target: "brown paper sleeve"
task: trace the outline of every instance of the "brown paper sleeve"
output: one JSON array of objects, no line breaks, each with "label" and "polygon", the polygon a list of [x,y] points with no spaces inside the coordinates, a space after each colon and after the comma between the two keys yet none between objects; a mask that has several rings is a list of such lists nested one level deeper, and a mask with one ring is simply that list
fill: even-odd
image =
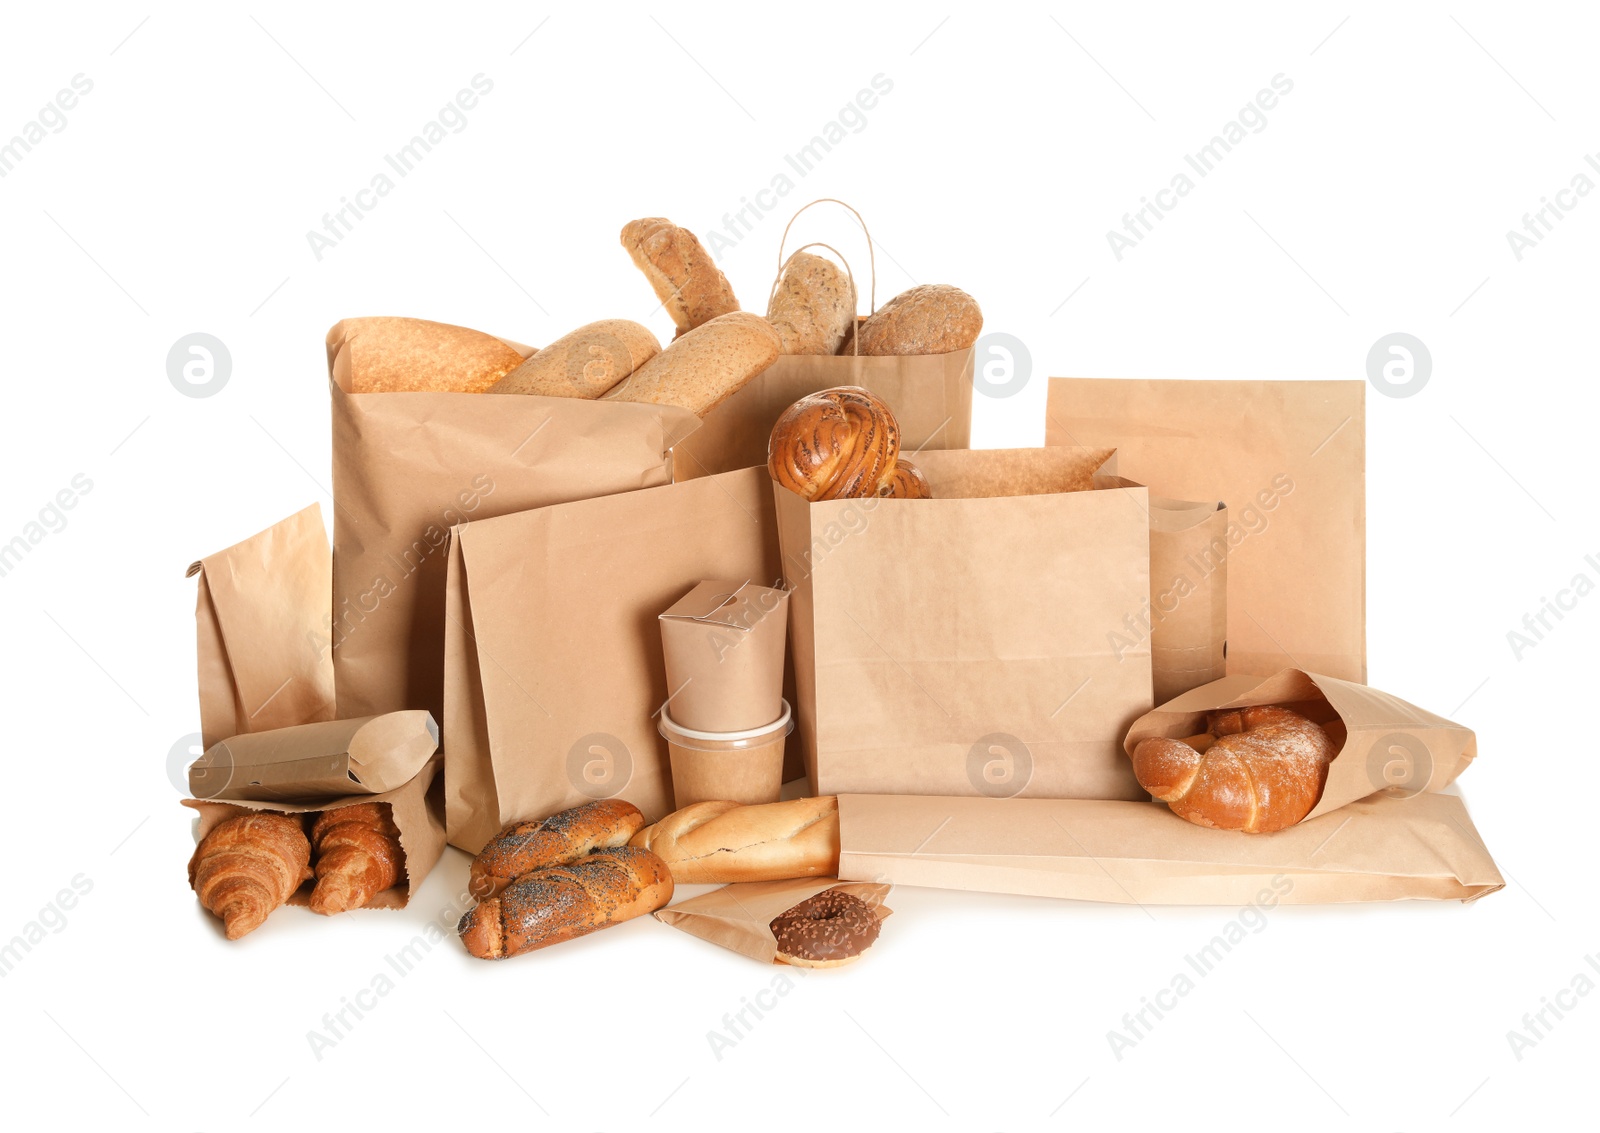
[{"label": "brown paper sleeve", "polygon": [[430,715],[421,709],[348,720],[326,721],[231,737],[211,747],[189,770],[190,790],[196,797],[215,801],[270,800],[302,801],[313,798],[334,798],[358,792],[379,794],[398,788],[414,778],[438,748],[438,730]]},{"label": "brown paper sleeve", "polygon": [[843,882],[835,878],[807,878],[775,881],[730,884],[655,912],[656,918],[683,931],[768,964],[776,962],[776,942],[768,926],[772,920],[795,905],[823,891],[838,888],[863,900],[873,907],[881,921],[893,912],[882,903],[892,887],[874,882]]}]

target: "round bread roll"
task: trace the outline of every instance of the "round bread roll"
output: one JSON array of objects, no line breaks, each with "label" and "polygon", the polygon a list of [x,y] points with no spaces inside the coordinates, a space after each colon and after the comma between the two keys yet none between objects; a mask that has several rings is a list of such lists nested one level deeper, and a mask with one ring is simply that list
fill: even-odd
[{"label": "round bread roll", "polygon": [[728,281],[693,233],[656,216],[631,221],[621,230],[621,242],[637,266],[646,276],[660,301],[677,326],[679,336],[719,316],[739,310],[739,304]]},{"label": "round bread roll", "polygon": [[[856,352],[862,355],[931,355],[966,349],[974,344],[982,329],[982,313],[976,301],[964,291],[950,285],[927,284],[914,287],[896,296],[861,323],[856,332]],[[851,353],[851,344],[846,341],[841,352]]]},{"label": "round bread roll", "polygon": [[848,274],[828,258],[797,251],[788,261],[768,308],[767,317],[779,334],[784,354],[831,355],[837,353],[854,324],[857,299],[855,287]]},{"label": "round bread roll", "polygon": [[660,351],[660,345],[654,334],[640,323],[622,319],[606,319],[581,326],[537,352],[489,389],[489,393],[510,393],[588,399],[599,398]]},{"label": "round bread roll", "polygon": [[774,328],[760,315],[736,311],[710,320],[678,338],[607,393],[604,399],[682,406],[703,417],[769,367],[779,356],[782,344]]},{"label": "round bread roll", "polygon": [[524,361],[521,353],[491,335],[459,326],[403,317],[364,317],[343,320],[330,329],[327,340],[331,352],[342,347],[349,352],[350,392],[360,394],[386,392],[485,392]]},{"label": "round bread roll", "polygon": [[768,468],[773,480],[810,501],[877,496],[881,482],[895,467],[899,451],[899,426],[887,404],[864,388],[843,385],[798,399],[777,420],[770,436]]},{"label": "round bread roll", "polygon": [[895,466],[880,484],[878,495],[887,498],[910,499],[932,499],[932,494],[926,478],[914,464],[902,457],[897,460]]}]

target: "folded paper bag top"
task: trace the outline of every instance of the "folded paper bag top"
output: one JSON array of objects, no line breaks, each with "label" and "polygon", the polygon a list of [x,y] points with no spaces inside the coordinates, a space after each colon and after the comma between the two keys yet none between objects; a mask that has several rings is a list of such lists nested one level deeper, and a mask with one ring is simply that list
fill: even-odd
[{"label": "folded paper bag top", "polygon": [[780,714],[785,655],[788,591],[757,585],[748,581],[704,580],[659,616],[672,718],[684,728],[712,732],[741,731],[773,723]]},{"label": "folded paper bag top", "polygon": [[659,921],[767,964],[777,962],[777,945],[769,925],[773,919],[816,894],[836,888],[857,897],[872,907],[880,922],[893,912],[882,904],[892,886],[874,882],[841,882],[836,878],[809,878],[730,884],[659,910],[654,914]]},{"label": "folded paper bag top", "polygon": [[1238,673],[1192,690],[1140,717],[1132,726],[1123,745],[1130,758],[1139,741],[1155,737],[1179,739],[1204,732],[1207,711],[1273,704],[1290,708],[1322,725],[1338,748],[1320,800],[1303,822],[1381,791],[1399,797],[1443,790],[1477,757],[1476,737],[1472,730],[1369,686],[1287,667],[1268,679]]},{"label": "folded paper bag top", "polygon": [[409,710],[349,720],[328,721],[236,736],[213,745],[189,770],[190,791],[198,799],[271,801],[313,799],[390,792],[414,778],[438,748],[439,728],[426,710]]}]

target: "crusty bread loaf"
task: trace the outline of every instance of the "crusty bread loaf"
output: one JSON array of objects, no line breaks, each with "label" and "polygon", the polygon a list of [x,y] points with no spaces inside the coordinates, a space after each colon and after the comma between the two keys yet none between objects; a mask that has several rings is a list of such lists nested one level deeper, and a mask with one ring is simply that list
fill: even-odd
[{"label": "crusty bread loaf", "polygon": [[840,851],[837,800],[834,795],[773,803],[746,805],[710,800],[681,809],[636,834],[629,845],[652,850],[666,862],[679,884],[726,883],[835,875]]},{"label": "crusty bread loaf", "polygon": [[682,406],[703,417],[769,367],[779,356],[782,341],[767,320],[752,313],[734,312],[710,320],[678,338],[605,395],[606,399]]},{"label": "crusty bread loaf", "polygon": [[981,310],[973,297],[950,285],[926,284],[914,287],[896,296],[860,324],[856,331],[856,343],[843,343],[841,353],[857,352],[862,355],[923,355],[947,353],[972,346],[980,334],[983,323]]},{"label": "crusty bread loaf", "polygon": [[797,400],[778,417],[769,439],[768,469],[775,482],[811,501],[877,496],[884,478],[894,471],[899,451],[899,426],[887,404],[862,387],[846,386],[820,391]]},{"label": "crusty bread loaf", "polygon": [[677,326],[679,336],[717,317],[740,309],[729,282],[693,233],[659,217],[633,220],[622,228],[621,243],[650,282],[658,298]]},{"label": "crusty bread loaf", "polygon": [[479,851],[469,870],[469,892],[480,901],[492,896],[520,877],[548,867],[573,862],[593,851],[624,846],[645,824],[643,815],[633,804],[621,799],[601,799],[540,819],[511,823]]},{"label": "crusty bread loaf", "polygon": [[575,862],[530,873],[469,911],[458,924],[458,932],[467,951],[477,958],[500,959],[553,945],[657,910],[672,900],[675,880],[665,863],[649,850],[623,847],[598,851]]},{"label": "crusty bread loaf", "polygon": [[402,392],[484,392],[522,363],[522,354],[495,337],[471,329],[419,319],[399,317],[366,317],[341,320],[327,333],[331,349],[343,342],[350,355],[351,393]]},{"label": "crusty bread loaf", "polygon": [[1142,787],[1180,816],[1201,826],[1258,834],[1280,830],[1299,822],[1314,808],[1321,796],[1330,763],[1338,751],[1325,730],[1310,720],[1284,707],[1262,706],[1208,714],[1209,734],[1184,740],[1157,737],[1141,741],[1133,752],[1133,769]]},{"label": "crusty bread loaf", "polygon": [[654,334],[642,324],[624,319],[606,319],[581,326],[537,352],[487,390],[491,393],[510,393],[588,399],[597,399],[660,351],[660,345]]},{"label": "crusty bread loaf", "polygon": [[779,334],[784,354],[832,355],[837,352],[855,322],[857,297],[854,285],[848,274],[828,258],[797,251],[788,261],[768,307],[767,317]]}]

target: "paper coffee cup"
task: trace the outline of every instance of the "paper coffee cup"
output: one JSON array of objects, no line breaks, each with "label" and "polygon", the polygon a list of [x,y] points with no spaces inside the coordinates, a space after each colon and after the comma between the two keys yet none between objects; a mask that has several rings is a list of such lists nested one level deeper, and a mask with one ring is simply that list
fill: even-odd
[{"label": "paper coffee cup", "polygon": [[717,732],[689,729],[677,723],[664,710],[657,728],[668,743],[676,810],[698,802],[717,800],[751,805],[779,801],[786,739],[794,727],[788,702],[780,698],[781,716],[763,727],[741,731]]},{"label": "paper coffee cup", "polygon": [[740,731],[762,727],[777,718],[781,701],[785,654],[788,593],[783,590],[734,581],[710,580],[701,582],[659,617],[671,713],[676,724],[689,729],[711,732]]}]

